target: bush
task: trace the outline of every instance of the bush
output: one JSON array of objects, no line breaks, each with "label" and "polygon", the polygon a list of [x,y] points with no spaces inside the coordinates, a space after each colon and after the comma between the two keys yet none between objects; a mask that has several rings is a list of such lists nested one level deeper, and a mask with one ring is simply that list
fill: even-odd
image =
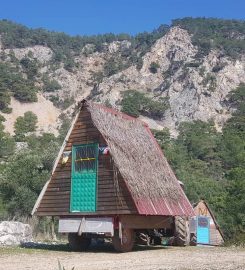
[{"label": "bush", "polygon": [[43,185],[48,178],[49,174],[43,167],[41,158],[39,154],[33,154],[30,152],[22,152],[10,160],[9,166],[6,167],[4,173],[4,179],[0,183],[1,190],[3,197],[6,202],[8,211],[12,215],[28,215],[31,211],[37,197]]},{"label": "bush", "polygon": [[103,81],[104,75],[102,71],[97,71],[99,72],[93,72],[92,77],[92,79],[95,84],[99,84]]},{"label": "bush", "polygon": [[10,95],[10,93],[5,90],[7,89],[3,89],[1,86],[0,89],[0,109],[1,111],[5,110],[5,112],[8,108],[8,104],[9,105],[11,100]]},{"label": "bush", "polygon": [[216,73],[222,70],[225,66],[225,64],[218,64],[212,68],[212,72]]},{"label": "bush", "polygon": [[202,64],[199,62],[187,62],[185,65],[185,67],[191,67],[196,68],[200,66]]},{"label": "bush", "polygon": [[141,105],[140,98],[141,100],[144,96],[143,94],[136,91],[128,91],[123,94],[123,98],[121,104],[122,108],[122,112],[126,113],[134,117],[139,117],[140,113],[140,103]]},{"label": "bush", "polygon": [[157,72],[160,67],[160,65],[158,63],[154,62],[153,61],[150,65],[149,69],[151,73],[156,74],[154,73],[158,73]]},{"label": "bush", "polygon": [[61,85],[54,79],[51,79],[51,80],[46,76],[44,76],[43,79],[43,85],[44,83],[43,90],[45,92],[53,92],[57,90],[61,89]]},{"label": "bush", "polygon": [[25,57],[20,60],[20,64],[21,64],[24,71],[27,75],[28,78],[32,80],[33,80],[33,79],[38,73],[38,65],[37,60],[31,60],[30,58],[26,57]]},{"label": "bush", "polygon": [[19,84],[15,84],[13,87],[14,93],[14,97],[21,102],[37,102],[37,92],[38,90],[33,84],[29,83],[24,84],[20,83]]},{"label": "bush", "polygon": [[124,66],[120,58],[110,57],[104,65],[104,75],[107,77],[109,77],[117,73],[123,69],[124,67]]},{"label": "bush", "polygon": [[24,149],[13,155],[7,160],[8,166],[1,167],[0,188],[0,209],[1,207],[1,200],[4,202],[3,207],[8,213],[9,218],[29,215],[38,196],[45,182],[49,179],[51,170],[59,148],[59,142],[53,134],[45,133],[43,135],[39,136],[32,135],[25,138],[28,144],[28,149]]},{"label": "bush", "polygon": [[22,76],[18,71],[17,69],[13,67],[6,63],[0,63],[0,110],[8,110],[8,106],[10,103],[10,98],[12,94],[16,99],[17,99],[22,102],[36,102],[37,100],[37,93],[39,89],[35,86],[33,81],[25,79]]},{"label": "bush", "polygon": [[49,99],[54,105],[55,106],[58,108],[62,109],[63,110],[67,109],[68,107],[75,103],[75,100],[73,96],[64,98],[63,100],[61,99],[57,96],[50,96]]},{"label": "bush", "polygon": [[70,56],[68,59],[67,57],[64,61],[64,67],[67,71],[72,72],[73,72],[73,70],[76,65],[74,61]]},{"label": "bush", "polygon": [[5,158],[13,154],[15,148],[15,144],[14,140],[8,133],[4,132],[4,125],[2,123],[3,118],[2,120],[1,118],[0,127],[0,159]]},{"label": "bush", "polygon": [[12,113],[12,108],[7,107],[7,108],[2,109],[2,112],[8,114]]},{"label": "bush", "polygon": [[25,112],[23,117],[21,116],[18,117],[14,125],[15,131],[14,130],[16,139],[18,141],[24,140],[25,137],[27,133],[36,131],[37,117],[33,112],[29,111],[27,112]]},{"label": "bush", "polygon": [[151,117],[155,119],[160,119],[163,117],[164,113],[169,106],[168,101],[169,100],[165,98],[161,98],[158,100],[152,100],[152,98],[148,97],[144,94],[133,90],[128,90],[130,91],[126,91],[123,95],[123,98],[121,103],[122,107],[122,111],[132,116],[137,117],[141,114],[147,116]]},{"label": "bush", "polygon": [[0,115],[0,123],[7,121],[6,120],[4,116],[2,115]]}]

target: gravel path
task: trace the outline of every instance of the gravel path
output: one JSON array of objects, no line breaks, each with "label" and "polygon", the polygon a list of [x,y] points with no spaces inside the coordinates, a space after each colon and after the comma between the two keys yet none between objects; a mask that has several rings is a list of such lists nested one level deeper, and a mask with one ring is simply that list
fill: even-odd
[{"label": "gravel path", "polygon": [[167,247],[169,248],[157,247],[152,248],[144,247],[138,247],[132,252],[120,254],[114,252],[110,246],[102,246],[104,247],[91,248],[88,252],[78,253],[61,250],[62,251],[54,250],[30,249],[24,248],[16,249],[0,248],[0,270],[22,270],[26,269],[41,270],[58,270],[58,259],[66,270],[71,270],[74,265],[75,270],[97,270],[101,269],[112,270],[149,270],[172,269],[184,270],[195,269],[205,270],[228,269],[233,270],[237,269],[241,270],[245,270],[245,249],[230,248],[198,247],[187,247],[183,248],[177,247]]}]

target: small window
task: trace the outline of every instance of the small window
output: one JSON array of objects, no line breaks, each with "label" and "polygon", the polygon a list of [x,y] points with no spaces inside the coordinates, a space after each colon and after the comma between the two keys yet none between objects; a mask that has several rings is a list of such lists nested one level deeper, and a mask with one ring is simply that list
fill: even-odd
[{"label": "small window", "polygon": [[75,172],[81,172],[96,171],[96,167],[97,151],[95,146],[93,145],[88,145],[86,146],[82,146],[76,147],[75,152]]},{"label": "small window", "polygon": [[201,227],[205,227],[205,228],[209,227],[209,219],[206,217],[199,217],[198,220],[198,226]]}]

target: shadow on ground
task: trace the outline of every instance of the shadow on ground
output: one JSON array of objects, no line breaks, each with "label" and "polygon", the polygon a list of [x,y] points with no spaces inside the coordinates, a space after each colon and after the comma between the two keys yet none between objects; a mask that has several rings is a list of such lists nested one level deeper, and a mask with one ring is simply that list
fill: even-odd
[{"label": "shadow on ground", "polygon": [[[26,249],[39,250],[55,251],[66,252],[75,252],[70,249],[70,248],[68,244],[64,243],[42,243],[29,242],[21,244],[21,247]],[[114,249],[111,243],[107,242],[105,243],[92,243],[91,245],[86,252],[93,253],[117,253]],[[147,250],[151,250],[166,249],[170,247],[158,246],[157,246],[136,245],[133,250],[135,252]]]},{"label": "shadow on ground", "polygon": [[68,244],[62,243],[49,243],[31,242],[21,243],[21,248],[30,249],[40,250],[57,251],[67,251],[67,252],[71,251]]}]

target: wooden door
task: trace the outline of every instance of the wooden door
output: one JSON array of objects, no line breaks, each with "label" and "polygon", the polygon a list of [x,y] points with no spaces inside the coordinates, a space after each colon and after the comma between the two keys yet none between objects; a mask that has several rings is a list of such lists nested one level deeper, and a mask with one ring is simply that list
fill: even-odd
[{"label": "wooden door", "polygon": [[210,242],[210,218],[205,216],[198,216],[197,221],[197,243],[200,244],[209,244]]},{"label": "wooden door", "polygon": [[72,148],[72,170],[71,185],[70,208],[71,212],[96,212],[97,190],[97,182],[98,160],[98,143],[94,144],[90,144],[74,146]]}]

